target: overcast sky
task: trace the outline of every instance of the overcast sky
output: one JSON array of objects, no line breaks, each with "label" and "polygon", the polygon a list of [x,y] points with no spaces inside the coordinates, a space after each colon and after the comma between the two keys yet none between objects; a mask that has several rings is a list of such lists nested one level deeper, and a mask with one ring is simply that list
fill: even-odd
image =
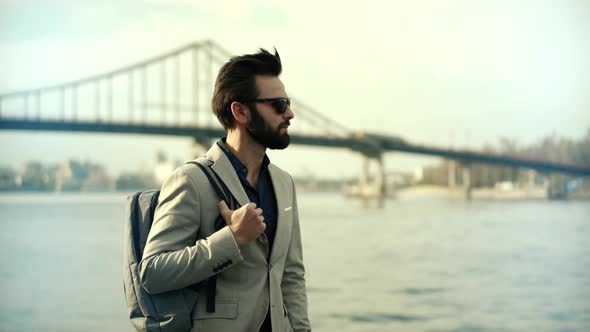
[{"label": "overcast sky", "polygon": [[[304,1],[278,2],[273,1],[115,0],[44,1],[0,0],[0,93],[35,88],[102,73],[195,41],[212,39],[234,54],[253,52],[260,47],[279,49],[284,67],[283,80],[289,93],[353,130],[365,130],[401,136],[410,141],[424,144],[476,148],[508,136],[524,145],[537,141],[549,133],[579,139],[590,126],[590,1],[372,1],[336,2]],[[190,156],[190,140],[141,136],[12,132],[0,132],[1,163],[15,167],[26,160],[62,161],[73,157],[103,162],[114,172],[154,167],[156,149],[167,150],[171,158],[185,160]],[[357,174],[361,159],[352,152],[294,147],[284,151],[270,153],[271,159],[296,175],[312,172],[328,176]],[[436,159],[414,158],[395,153],[386,157],[386,170],[411,170],[423,163],[435,163]]]}]

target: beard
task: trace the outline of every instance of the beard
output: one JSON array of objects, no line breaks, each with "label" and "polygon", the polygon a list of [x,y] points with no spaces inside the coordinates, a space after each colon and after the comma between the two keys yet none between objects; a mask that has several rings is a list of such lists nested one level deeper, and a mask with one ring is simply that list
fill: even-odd
[{"label": "beard", "polygon": [[285,149],[290,143],[290,138],[287,132],[283,134],[280,133],[280,129],[290,124],[289,121],[283,123],[275,130],[269,126],[267,122],[260,116],[256,107],[251,107],[251,122],[247,127],[247,131],[254,140],[263,146],[270,149]]}]

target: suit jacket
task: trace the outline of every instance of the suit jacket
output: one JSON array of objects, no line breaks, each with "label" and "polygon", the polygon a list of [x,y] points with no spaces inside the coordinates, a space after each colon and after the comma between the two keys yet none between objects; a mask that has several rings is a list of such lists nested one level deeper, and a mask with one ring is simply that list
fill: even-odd
[{"label": "suit jacket", "polygon": [[[182,288],[186,299],[196,299],[196,303],[192,309],[193,331],[242,331],[247,332],[258,331],[269,309],[273,331],[311,331],[308,315],[301,238],[294,184],[290,175],[271,163],[268,167],[277,200],[277,230],[270,258],[268,241],[264,233],[256,240],[240,247],[236,243],[231,230],[227,226],[215,232],[214,222],[219,213],[217,195],[204,174],[196,165],[186,164],[177,169],[164,181],[152,225],[140,264],[140,280],[145,289],[152,294]],[[214,144],[205,156],[212,162],[211,168],[221,177],[240,205],[248,204],[249,200],[231,163],[220,147]],[[216,312],[210,313],[206,312],[205,288],[183,288],[202,281],[217,273]]]}]

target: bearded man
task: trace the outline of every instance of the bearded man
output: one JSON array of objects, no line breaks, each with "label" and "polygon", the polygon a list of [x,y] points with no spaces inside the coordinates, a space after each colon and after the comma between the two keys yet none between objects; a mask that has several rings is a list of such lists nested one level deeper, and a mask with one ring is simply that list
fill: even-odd
[{"label": "bearded man", "polygon": [[[226,130],[227,136],[214,144],[206,154],[211,168],[223,181],[241,207],[232,210],[217,196],[203,172],[195,165],[187,164],[177,169],[167,178],[162,187],[152,226],[140,265],[140,280],[146,290],[154,294],[184,288],[187,297],[194,296],[196,301],[192,309],[192,331],[244,331],[311,331],[308,315],[301,237],[294,183],[290,175],[270,162],[265,149],[285,149],[290,143],[288,129],[294,117],[285,88],[279,76],[283,68],[277,50],[273,55],[262,48],[258,53],[234,57],[221,68],[216,80],[212,104],[213,112]],[[188,287],[202,282],[216,274],[214,313],[207,309],[206,291],[204,287]],[[214,221],[220,213],[227,225],[219,230],[214,227]]]}]

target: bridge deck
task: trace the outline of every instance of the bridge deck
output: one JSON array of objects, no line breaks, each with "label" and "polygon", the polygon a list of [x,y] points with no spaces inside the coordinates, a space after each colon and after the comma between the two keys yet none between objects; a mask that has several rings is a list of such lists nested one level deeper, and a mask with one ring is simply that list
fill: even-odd
[{"label": "bridge deck", "polygon": [[[356,137],[352,135],[348,137],[299,135],[295,134],[290,136],[293,144],[337,148],[344,148],[375,156],[388,151],[399,151],[416,154],[444,157],[466,163],[475,162],[505,166],[530,168],[542,172],[556,172],[579,176],[590,176],[590,165],[576,165],[529,159],[520,157],[497,155],[468,151],[454,150],[410,144],[396,137],[391,137],[367,134],[362,137]],[[126,123],[110,123],[69,121],[53,121],[43,120],[39,121],[10,119],[0,119],[0,130],[30,130],[76,132],[113,133],[159,135],[205,138],[225,137],[225,131],[219,128],[187,126],[168,126]]]}]

